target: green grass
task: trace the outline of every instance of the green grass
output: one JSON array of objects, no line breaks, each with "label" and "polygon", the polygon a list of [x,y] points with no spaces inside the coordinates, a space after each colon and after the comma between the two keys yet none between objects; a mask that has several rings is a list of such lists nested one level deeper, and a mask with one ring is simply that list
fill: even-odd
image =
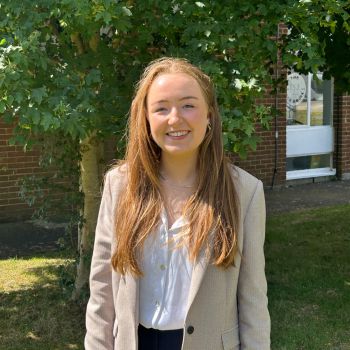
[{"label": "green grass", "polygon": [[0,260],[0,350],[44,350],[83,349],[84,323],[84,308],[68,300],[63,288],[60,286],[59,279],[63,266],[70,262],[65,258],[51,252],[50,256],[34,257],[22,259],[14,259]]},{"label": "green grass", "polygon": [[270,217],[268,220],[265,251],[266,257],[266,269],[269,288],[269,306],[272,322],[272,350],[289,350],[350,349],[350,205],[304,211]]},{"label": "green grass", "polygon": [[[268,218],[266,240],[266,269],[269,288],[269,306],[272,322],[272,350],[350,350],[350,205],[276,215]],[[84,325],[85,308],[69,301],[58,281],[63,266],[68,260],[57,252],[46,256],[17,259],[0,260],[0,350],[44,350],[83,349]]]}]

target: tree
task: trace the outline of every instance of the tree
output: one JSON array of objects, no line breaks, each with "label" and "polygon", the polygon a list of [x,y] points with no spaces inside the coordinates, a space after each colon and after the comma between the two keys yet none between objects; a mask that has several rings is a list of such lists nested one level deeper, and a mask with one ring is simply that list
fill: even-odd
[{"label": "tree", "polygon": [[[0,112],[8,123],[16,123],[13,141],[29,147],[39,139],[44,140],[63,137],[76,146],[77,159],[80,159],[80,181],[84,199],[80,240],[80,260],[76,282],[76,297],[86,283],[89,270],[89,256],[91,252],[100,194],[99,187],[101,176],[100,166],[103,140],[110,135],[117,135],[119,152],[123,152],[122,137],[134,85],[146,63],[159,56],[176,56],[188,58],[212,76],[217,89],[219,103],[223,120],[223,131],[226,150],[235,152],[244,157],[249,149],[255,149],[259,138],[254,134],[256,123],[267,128],[272,112],[267,108],[254,102],[264,94],[266,85],[277,84],[271,73],[281,48],[286,65],[295,65],[314,71],[325,66],[326,55],[322,42],[313,31],[324,24],[324,11],[315,15],[316,22],[309,26],[304,23],[310,19],[302,14],[309,1],[228,1],[173,1],[149,0],[145,1],[83,0],[41,0],[34,3],[27,0],[18,3],[2,0],[0,7]],[[319,8],[331,9],[329,24],[339,26],[338,16],[345,19],[343,23],[346,30],[346,10],[343,2],[329,0],[326,7],[320,2],[314,2],[314,12]],[[305,31],[308,36],[305,40],[302,32],[276,41],[277,27],[282,22]]]},{"label": "tree", "polygon": [[284,23],[289,27],[289,33],[283,37],[283,61],[287,65],[302,73],[322,71],[324,74],[324,79],[334,78],[336,91],[339,93],[344,92],[350,92],[350,5],[349,1],[336,1],[332,0],[320,1],[313,1],[305,0],[303,1],[290,1],[289,8],[284,17]]},{"label": "tree", "polygon": [[[82,286],[86,283],[89,269],[89,256],[92,248],[93,234],[96,223],[99,200],[101,176],[100,167],[103,137],[113,130],[120,130],[119,122],[115,108],[117,91],[113,88],[112,80],[116,75],[112,73],[113,67],[107,26],[112,19],[119,24],[112,30],[126,30],[130,13],[126,6],[117,5],[113,2],[95,2],[92,7],[88,1],[74,3],[68,2],[42,1],[33,6],[31,1],[22,2],[20,6],[7,1],[0,4],[2,41],[0,81],[2,96],[0,107],[4,119],[11,123],[16,122],[14,142],[22,142],[26,149],[45,135],[44,142],[59,135],[67,138],[67,144],[75,144],[80,164],[81,190],[84,195],[84,204],[81,215],[82,223],[79,236],[80,258],[76,283],[76,297],[80,293]],[[68,160],[62,159],[61,167]]]}]

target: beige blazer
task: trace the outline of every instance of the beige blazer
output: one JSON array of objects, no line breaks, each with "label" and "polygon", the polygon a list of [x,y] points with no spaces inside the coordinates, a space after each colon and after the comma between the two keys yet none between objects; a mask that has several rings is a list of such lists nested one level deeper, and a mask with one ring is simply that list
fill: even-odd
[{"label": "beige blazer", "polygon": [[[203,253],[194,265],[189,296],[189,308],[184,325],[183,350],[270,350],[270,320],[267,304],[267,286],[264,269],[265,204],[262,182],[236,166],[233,175],[235,180],[241,207],[241,222],[238,234],[238,243],[241,254],[236,256],[235,265],[225,270],[209,264]],[[91,293],[86,312],[86,325],[85,350],[138,350],[139,298],[139,280],[130,274],[122,276],[113,271],[110,264],[111,255],[115,246],[114,223],[114,210],[118,193],[123,187],[125,176],[120,169],[116,168],[107,173],[100,207],[90,274],[90,289]]]}]

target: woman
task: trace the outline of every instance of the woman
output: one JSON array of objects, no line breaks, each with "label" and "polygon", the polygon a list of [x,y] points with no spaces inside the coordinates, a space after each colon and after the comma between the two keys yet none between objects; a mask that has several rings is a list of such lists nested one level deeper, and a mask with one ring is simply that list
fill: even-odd
[{"label": "woman", "polygon": [[130,111],[129,136],[125,163],[107,172],[98,220],[90,279],[91,296],[87,308],[87,332],[85,340],[85,349],[144,350],[186,350],[270,349],[270,321],[267,306],[267,290],[264,266],[265,205],[262,182],[232,164],[224,155],[221,131],[221,122],[212,82],[201,70],[182,59],[162,58],[151,63],[146,69],[137,87]]}]

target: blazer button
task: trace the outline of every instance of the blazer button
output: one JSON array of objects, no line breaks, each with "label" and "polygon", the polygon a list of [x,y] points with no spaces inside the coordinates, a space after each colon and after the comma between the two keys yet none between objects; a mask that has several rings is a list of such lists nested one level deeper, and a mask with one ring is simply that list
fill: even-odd
[{"label": "blazer button", "polygon": [[194,331],[194,327],[192,326],[188,326],[187,331],[188,334],[192,334]]}]

